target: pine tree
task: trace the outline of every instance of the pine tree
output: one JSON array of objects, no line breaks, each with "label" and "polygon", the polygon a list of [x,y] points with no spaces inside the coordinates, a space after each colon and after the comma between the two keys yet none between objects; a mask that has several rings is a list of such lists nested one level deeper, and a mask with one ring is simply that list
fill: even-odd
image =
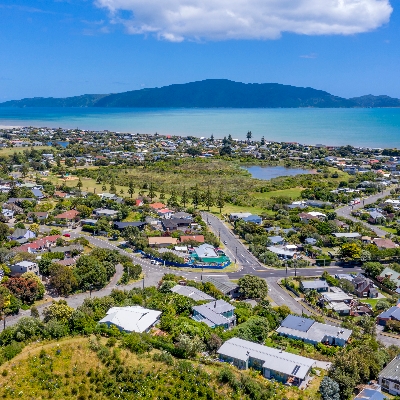
[{"label": "pine tree", "polygon": [[261,143],[260,141],[261,145],[265,145],[265,140],[264,135],[261,139]]},{"label": "pine tree", "polygon": [[246,135],[248,141],[250,141],[250,140],[252,137],[252,132],[250,131],[248,131]]},{"label": "pine tree", "polygon": [[205,206],[206,206],[208,211],[210,210],[210,207],[212,207],[214,203],[214,201],[210,188],[210,186],[208,186],[206,191],[203,196],[203,202]]},{"label": "pine tree", "polygon": [[164,188],[161,188],[160,195],[159,194],[159,198],[162,202],[165,198],[165,192]]},{"label": "pine tree", "polygon": [[128,192],[131,198],[132,198],[132,197],[135,192],[133,182],[131,179],[128,184]]},{"label": "pine tree", "polygon": [[197,183],[193,189],[192,194],[192,204],[196,207],[198,206],[201,200],[201,194],[198,186]]},{"label": "pine tree", "polygon": [[168,200],[168,206],[173,207],[178,207],[179,205],[177,197],[177,194],[175,190],[172,190],[170,198]]},{"label": "pine tree", "polygon": [[186,205],[189,201],[188,192],[187,194],[186,186],[184,186],[181,199],[181,203],[186,209]]},{"label": "pine tree", "polygon": [[110,185],[110,193],[114,193],[115,195],[116,191],[115,182],[113,178]]},{"label": "pine tree", "polygon": [[213,142],[214,142],[214,138],[213,134],[211,134],[210,141]]},{"label": "pine tree", "polygon": [[81,189],[83,185],[82,180],[81,182],[81,178],[79,178],[77,185],[76,185],[79,190],[81,190]]},{"label": "pine tree", "polygon": [[152,202],[154,200],[152,199],[156,196],[154,188],[153,182],[151,182],[149,187],[149,191],[148,195],[150,198]]},{"label": "pine tree", "polygon": [[216,200],[216,204],[220,211],[221,214],[222,212],[222,208],[223,208],[225,204],[225,200],[224,195],[222,189],[222,187],[220,187],[218,192]]}]

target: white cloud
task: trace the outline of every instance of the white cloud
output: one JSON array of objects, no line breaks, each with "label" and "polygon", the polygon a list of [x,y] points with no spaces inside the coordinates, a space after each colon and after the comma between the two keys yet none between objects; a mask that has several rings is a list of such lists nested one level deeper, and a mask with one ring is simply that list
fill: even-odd
[{"label": "white cloud", "polygon": [[308,35],[348,35],[365,32],[375,29],[389,21],[392,10],[389,0],[95,0],[95,4],[99,7],[108,9],[113,23],[122,23],[130,34],[152,34],[161,39],[178,42],[186,40],[269,39],[277,39],[284,32]]}]

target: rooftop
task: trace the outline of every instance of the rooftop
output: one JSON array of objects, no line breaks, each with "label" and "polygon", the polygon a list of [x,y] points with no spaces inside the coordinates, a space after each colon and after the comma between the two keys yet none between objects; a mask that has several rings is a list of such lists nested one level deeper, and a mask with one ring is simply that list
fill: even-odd
[{"label": "rooftop", "polygon": [[260,360],[264,361],[263,367],[291,376],[296,377],[303,380],[307,375],[309,371],[315,364],[315,360],[282,351],[281,350],[265,346],[238,338],[232,338],[225,342],[218,351],[218,354],[225,355],[239,360],[246,361],[251,357]]},{"label": "rooftop", "polygon": [[215,300],[213,297],[201,291],[194,287],[190,286],[187,286],[177,285],[170,289],[173,292],[192,299],[196,301],[207,300],[205,301],[210,301]]}]

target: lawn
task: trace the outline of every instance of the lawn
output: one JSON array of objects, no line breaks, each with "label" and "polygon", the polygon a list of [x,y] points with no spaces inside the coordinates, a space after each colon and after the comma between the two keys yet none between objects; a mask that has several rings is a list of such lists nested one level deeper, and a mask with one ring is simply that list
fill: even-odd
[{"label": "lawn", "polygon": [[375,310],[376,303],[381,299],[377,299],[376,298],[372,299],[364,299],[360,300],[360,302],[365,303],[371,305]]},{"label": "lawn", "polygon": [[[21,147],[13,148],[15,147],[11,148],[6,148],[0,149],[0,156],[9,156],[15,153],[21,153],[25,150],[26,150],[30,151],[31,147]],[[34,146],[36,147],[32,147],[36,150],[45,150],[52,149],[52,147],[50,146]]]},{"label": "lawn", "polygon": [[397,229],[392,228],[383,226],[380,226],[378,227],[385,231],[392,234],[397,234]]},{"label": "lawn", "polygon": [[269,200],[273,197],[283,196],[284,197],[289,197],[294,200],[300,197],[301,193],[301,192],[305,189],[297,187],[299,188],[295,188],[280,190],[273,191],[261,193],[255,193],[254,196],[256,198]]}]

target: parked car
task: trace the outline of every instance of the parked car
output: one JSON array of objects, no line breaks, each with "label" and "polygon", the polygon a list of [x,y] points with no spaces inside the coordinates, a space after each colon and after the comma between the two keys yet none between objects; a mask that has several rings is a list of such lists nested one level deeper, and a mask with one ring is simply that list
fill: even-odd
[{"label": "parked car", "polygon": [[64,233],[63,235],[64,237],[68,237],[69,239],[70,235],[69,233]]}]

